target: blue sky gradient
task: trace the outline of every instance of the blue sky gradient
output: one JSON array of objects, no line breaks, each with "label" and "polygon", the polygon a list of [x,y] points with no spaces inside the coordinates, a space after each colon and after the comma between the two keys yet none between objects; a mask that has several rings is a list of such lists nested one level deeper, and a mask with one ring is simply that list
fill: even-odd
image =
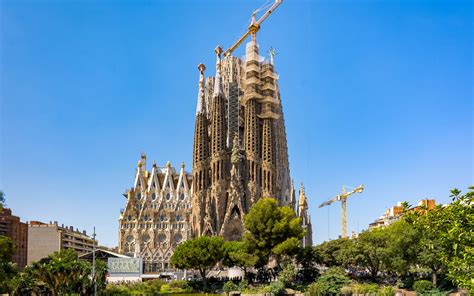
[{"label": "blue sky gradient", "polygon": [[[0,1],[0,112],[0,188],[6,193],[8,206],[24,220],[56,221],[90,231],[96,226],[100,242],[111,247],[117,244],[119,209],[125,205],[124,189],[132,186],[135,167],[142,151],[163,166],[169,159],[177,167],[183,160],[190,171],[198,78],[197,64],[203,62],[208,66],[207,75],[214,75],[214,48],[218,43],[228,48],[246,29],[252,11],[265,1],[45,1],[6,1]],[[304,182],[310,202],[315,242],[336,238],[340,231],[340,205],[317,209],[318,204],[340,192],[342,185],[366,185],[366,191],[349,200],[349,230],[361,230],[396,202],[407,200],[413,204],[423,198],[435,198],[440,202],[449,202],[449,190],[455,186],[463,190],[473,183],[473,126],[472,1],[338,1],[286,1],[263,25],[257,37],[262,55],[268,56],[270,45],[278,51],[275,61],[286,120],[291,172],[296,184]],[[242,57],[245,49],[242,45],[235,54]]]}]

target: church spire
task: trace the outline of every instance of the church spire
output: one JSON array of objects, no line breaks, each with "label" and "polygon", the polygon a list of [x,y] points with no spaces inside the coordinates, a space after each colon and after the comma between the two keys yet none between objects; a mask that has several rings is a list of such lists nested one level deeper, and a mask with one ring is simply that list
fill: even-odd
[{"label": "church spire", "polygon": [[216,54],[216,74],[215,78],[214,91],[213,96],[215,97],[221,95],[223,95],[222,85],[221,68],[221,55],[223,51],[222,47],[221,46],[217,46],[215,50]]},{"label": "church spire", "polygon": [[207,112],[206,111],[205,100],[204,95],[205,97],[204,88],[204,72],[206,68],[205,65],[201,63],[201,64],[198,65],[198,69],[200,73],[199,83],[198,98],[197,104],[196,115]]}]

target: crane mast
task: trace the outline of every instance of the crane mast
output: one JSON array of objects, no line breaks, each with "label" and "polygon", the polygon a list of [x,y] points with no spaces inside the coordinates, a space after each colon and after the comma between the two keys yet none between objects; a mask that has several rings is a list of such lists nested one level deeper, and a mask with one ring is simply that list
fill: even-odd
[{"label": "crane mast", "polygon": [[341,237],[343,238],[347,238],[347,198],[351,195],[355,193],[362,193],[364,189],[364,185],[361,185],[348,192],[346,190],[346,186],[342,186],[342,193],[333,198],[322,203],[319,207],[319,208],[330,205],[331,204],[336,201],[341,201],[341,214],[342,218],[341,227]]},{"label": "crane mast", "polygon": [[283,1],[284,0],[275,0],[275,1],[271,7],[257,20],[256,19],[256,14],[259,10],[254,11],[252,15],[252,19],[247,31],[228,49],[224,52],[224,57],[227,57],[231,55],[233,51],[245,41],[249,35],[252,35],[252,40],[255,40],[256,36],[256,34],[259,30],[261,25],[278,7]]}]

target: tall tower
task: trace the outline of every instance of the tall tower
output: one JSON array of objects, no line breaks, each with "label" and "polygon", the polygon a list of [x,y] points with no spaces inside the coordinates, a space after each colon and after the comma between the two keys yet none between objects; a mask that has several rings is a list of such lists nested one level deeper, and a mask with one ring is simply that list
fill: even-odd
[{"label": "tall tower", "polygon": [[307,198],[305,194],[305,190],[303,184],[301,183],[299,191],[298,204],[297,216],[302,219],[301,220],[301,225],[306,231],[305,237],[302,239],[301,243],[302,247],[312,246],[312,229],[311,218],[308,212],[308,207]]},{"label": "tall tower", "polygon": [[203,233],[204,225],[204,219],[208,213],[206,211],[205,206],[210,198],[208,195],[208,186],[210,185],[209,166],[209,144],[207,108],[206,108],[204,84],[204,72],[206,68],[204,64],[199,64],[198,69],[200,73],[198,96],[196,112],[196,120],[194,134],[193,165],[193,180],[192,217],[191,222],[193,235],[200,235]]},{"label": "tall tower", "polygon": [[211,156],[210,160],[211,170],[211,205],[213,205],[214,214],[212,233],[216,233],[220,228],[225,215],[225,209],[227,202],[227,190],[229,170],[227,143],[226,111],[226,102],[222,88],[221,67],[221,58],[222,48],[218,46],[215,50],[217,59],[216,66],[216,73],[213,96],[211,120]]},{"label": "tall tower", "polygon": [[[242,219],[254,203],[262,197],[276,198],[280,205],[295,206],[295,195],[291,185],[283,110],[278,89],[278,78],[273,61],[269,62],[259,55],[259,47],[255,38],[246,44],[246,54],[244,60],[230,55],[221,60],[221,47],[216,48],[217,60],[215,77],[201,78],[200,88],[198,100],[198,111],[196,117],[193,170],[193,235],[220,235],[229,240],[239,239],[243,231]],[[200,185],[196,185],[201,175],[209,177]]]}]

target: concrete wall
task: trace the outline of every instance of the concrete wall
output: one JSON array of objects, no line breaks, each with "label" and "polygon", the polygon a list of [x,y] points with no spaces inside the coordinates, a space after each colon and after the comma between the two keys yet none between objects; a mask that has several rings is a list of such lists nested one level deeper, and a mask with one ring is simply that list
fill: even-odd
[{"label": "concrete wall", "polygon": [[61,240],[60,233],[56,227],[42,225],[38,226],[28,226],[28,253],[27,260],[28,264],[46,257],[51,254],[55,252],[60,250],[60,246]]}]

